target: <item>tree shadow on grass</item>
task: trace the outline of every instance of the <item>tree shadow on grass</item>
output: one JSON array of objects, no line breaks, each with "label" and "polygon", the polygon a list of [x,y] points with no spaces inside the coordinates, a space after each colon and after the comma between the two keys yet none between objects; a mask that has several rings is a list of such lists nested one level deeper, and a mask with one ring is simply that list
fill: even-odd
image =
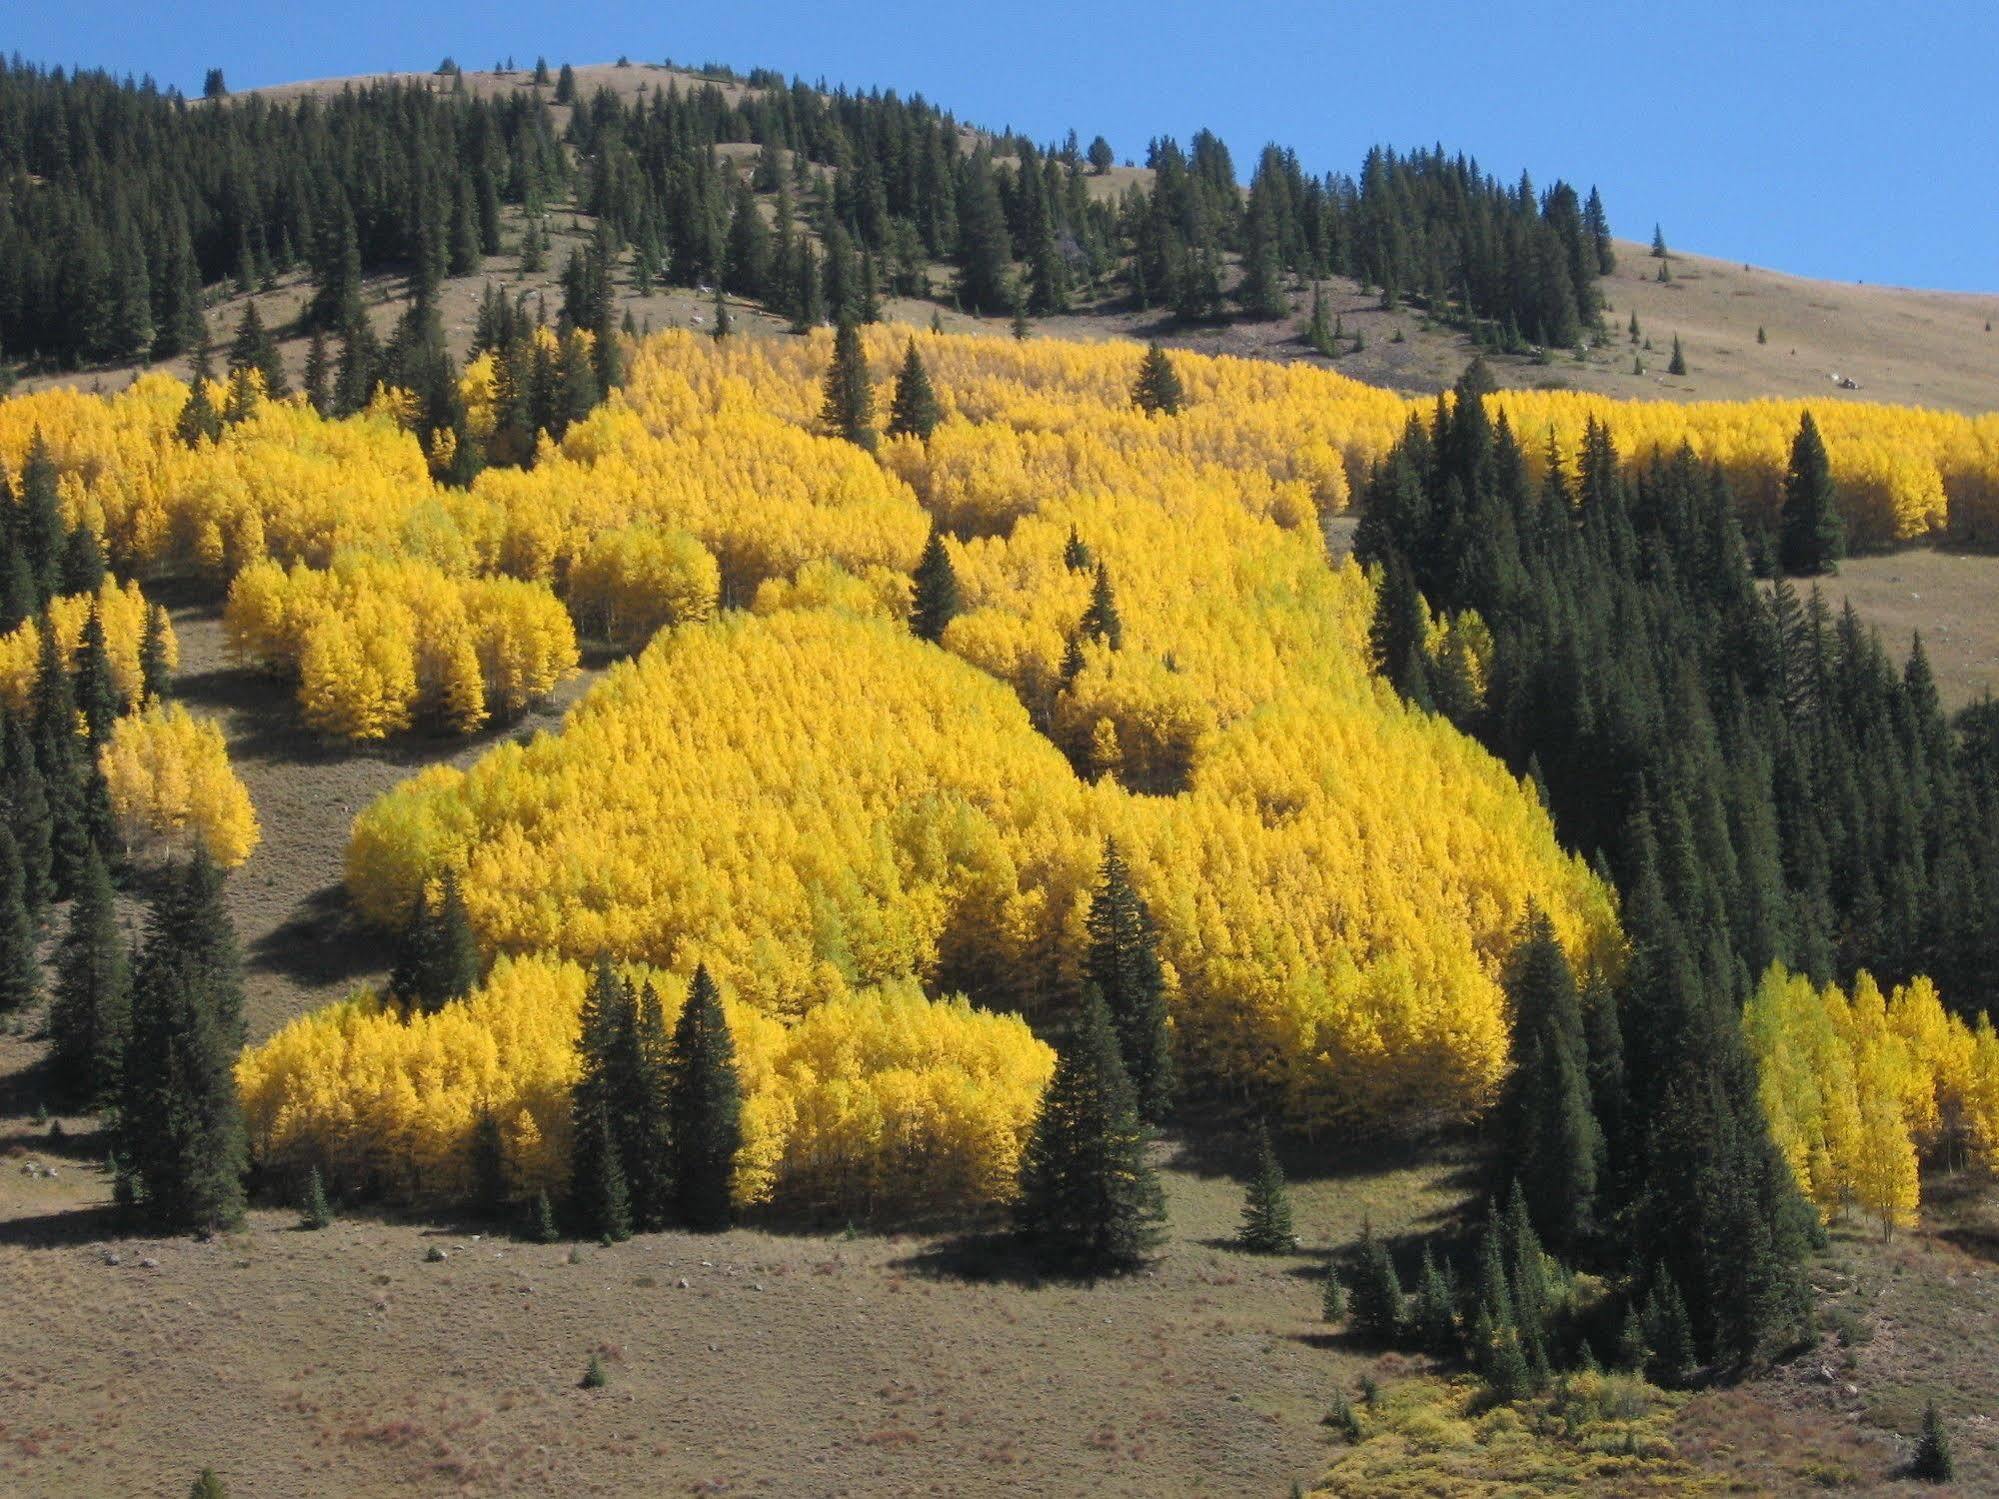
[{"label": "tree shadow on grass", "polygon": [[273,973],[304,987],[323,987],[353,980],[382,966],[382,943],[360,928],[341,885],[332,883],[313,892],[302,900],[280,925],[255,940],[247,953],[252,969]]},{"label": "tree shadow on grass", "polygon": [[0,1220],[0,1246],[39,1249],[71,1248],[129,1237],[139,1237],[117,1205],[104,1203]]},{"label": "tree shadow on grass", "polygon": [[[1440,1185],[1448,1190],[1471,1192],[1478,1188],[1484,1158],[1476,1141],[1461,1133],[1436,1132],[1403,1139],[1324,1141],[1273,1132],[1272,1142],[1287,1180],[1296,1183],[1374,1176],[1390,1170],[1411,1170],[1443,1164],[1449,1172]],[[1160,1135],[1168,1166],[1196,1176],[1246,1181],[1253,1171],[1253,1117],[1205,1111],[1185,1113]]]},{"label": "tree shadow on grass", "polygon": [[998,1229],[956,1235],[889,1262],[891,1268],[930,1279],[1031,1289],[1089,1286],[1126,1277],[1119,1274],[1096,1274],[1052,1266],[1013,1234]]}]

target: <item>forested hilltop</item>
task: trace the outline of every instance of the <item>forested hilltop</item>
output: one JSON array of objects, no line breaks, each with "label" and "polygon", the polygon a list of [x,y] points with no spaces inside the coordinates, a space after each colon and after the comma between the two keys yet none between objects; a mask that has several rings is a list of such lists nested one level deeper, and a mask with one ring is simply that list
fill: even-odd
[{"label": "forested hilltop", "polygon": [[644,95],[580,89],[570,68],[502,96],[465,89],[459,71],[276,102],[254,95],[200,100],[100,73],[41,68],[15,59],[0,74],[0,351],[61,366],[173,356],[198,344],[203,291],[231,282],[246,293],[302,267],[314,285],[304,322],[338,336],[354,323],[361,276],[394,267],[418,282],[468,273],[504,249],[532,262],[558,201],[595,216],[601,252],[646,282],[722,287],[802,323],[873,315],[881,295],[940,296],[969,312],[1049,314],[1106,294],[1193,320],[1287,315],[1283,277],[1347,275],[1501,339],[1570,347],[1596,323],[1598,276],[1612,264],[1608,220],[1597,192],[1499,181],[1461,154],[1371,150],[1356,175],[1309,172],[1292,150],[1263,148],[1244,187],[1228,147],[1208,131],[1146,145],[1146,179],[1112,192],[1114,156],[1106,141],[1046,143],[971,131],[920,96],[826,90],[760,70],[728,84],[673,75]]}]

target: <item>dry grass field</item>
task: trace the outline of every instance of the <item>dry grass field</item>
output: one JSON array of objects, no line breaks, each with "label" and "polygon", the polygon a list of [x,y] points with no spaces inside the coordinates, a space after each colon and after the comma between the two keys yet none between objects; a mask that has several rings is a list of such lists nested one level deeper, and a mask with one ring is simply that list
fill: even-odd
[{"label": "dry grass field", "polygon": [[[381,1494],[1278,1495],[1316,1478],[1334,1449],[1319,1419],[1334,1391],[1415,1371],[1418,1361],[1358,1347],[1317,1320],[1319,1265],[1367,1221],[1387,1235],[1435,1228],[1463,1202],[1463,1166],[1453,1158],[1365,1163],[1294,1184],[1304,1251],[1266,1260],[1229,1249],[1240,1192],[1235,1175],[1187,1139],[1160,1144],[1172,1226],[1157,1260],[1139,1276],[1093,1285],[1035,1281],[986,1242],[744,1228],[720,1236],[652,1235],[613,1247],[523,1244],[486,1226],[344,1218],[322,1233],[299,1232],[289,1211],[258,1209],[240,1232],[210,1243],[120,1237],[86,1121],[55,1146],[19,1113],[34,1048],[0,1036],[0,1492],[25,1496],[179,1495],[204,1462],[254,1497]],[[1999,1484],[1998,1375],[1986,1354],[1999,1330],[1999,1271],[1992,1238],[1949,1230],[1895,1241],[1843,1238],[1819,1277],[1850,1346],[1835,1339],[1774,1379],[1694,1398],[1672,1436],[1722,1493],[1881,1492],[1930,1393],[1957,1421],[1963,1494]],[[604,1389],[577,1387],[593,1352],[610,1371]]]}]

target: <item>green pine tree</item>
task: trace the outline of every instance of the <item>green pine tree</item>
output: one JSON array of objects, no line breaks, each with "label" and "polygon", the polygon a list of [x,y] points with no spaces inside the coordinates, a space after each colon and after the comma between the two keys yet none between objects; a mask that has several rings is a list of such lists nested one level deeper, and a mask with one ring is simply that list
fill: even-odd
[{"label": "green pine tree", "polygon": [[1502,1152],[1506,1172],[1520,1185],[1531,1220],[1559,1250],[1573,1249],[1592,1231],[1599,1178],[1605,1163],[1604,1139],[1595,1118],[1589,1086],[1589,1053],[1583,1018],[1572,972],[1548,918],[1538,911],[1530,916],[1509,963],[1505,984],[1514,1019],[1515,1067],[1504,1114],[1508,1136]]},{"label": "green pine tree", "polygon": [[820,415],[821,423],[834,434],[872,453],[877,444],[872,383],[857,326],[850,320],[842,320],[836,333],[833,358],[824,381],[824,399]]},{"label": "green pine tree", "polygon": [[117,1132],[123,1195],[152,1227],[166,1231],[210,1231],[234,1224],[242,1216],[247,1147],[233,1070],[243,1039],[240,963],[234,933],[221,899],[221,875],[202,852],[183,867],[170,867],[148,913],[144,944],[132,977],[131,1040],[124,1053]]},{"label": "green pine tree", "polygon": [[1083,976],[1105,1005],[1117,1036],[1121,1057],[1141,1119],[1157,1123],[1170,1109],[1176,1085],[1157,929],[1148,908],[1132,882],[1129,867],[1114,839],[1106,842],[1100,873],[1086,920],[1088,943],[1082,966]]},{"label": "green pine tree", "polygon": [[317,1165],[310,1169],[301,1204],[300,1228],[310,1231],[322,1230],[330,1226],[334,1219],[334,1213],[326,1193],[322,1176]]},{"label": "green pine tree", "polygon": [[1259,1122],[1254,1137],[1253,1169],[1247,1185],[1237,1240],[1242,1248],[1253,1253],[1267,1254],[1286,1253],[1296,1248],[1296,1238],[1285,1180],[1266,1126]]},{"label": "green pine tree", "polygon": [[680,1219],[689,1227],[703,1232],[726,1229],[733,1220],[733,1178],[735,1157],[741,1143],[741,1092],[734,1047],[718,991],[704,964],[697,967],[669,1049],[667,1107],[675,1197]]},{"label": "green pine tree", "polygon": [[483,969],[480,953],[456,872],[445,871],[435,898],[427,890],[419,893],[401,936],[389,983],[390,996],[412,1013],[435,1014],[451,1001],[465,997],[478,984]]},{"label": "green pine tree", "polygon": [[1090,601],[1079,623],[1078,636],[1092,639],[1114,651],[1122,648],[1122,625],[1108,568],[1101,560],[1096,565]]},{"label": "green pine tree", "polygon": [[1149,344],[1141,362],[1132,395],[1133,404],[1149,415],[1175,415],[1184,402],[1184,392],[1178,376],[1164,350],[1154,341]]},{"label": "green pine tree", "polygon": [[1446,1265],[1440,1266],[1427,1242],[1423,1249],[1417,1285],[1410,1312],[1413,1333],[1427,1350],[1441,1357],[1455,1355],[1459,1347],[1456,1317],[1457,1294]]},{"label": "green pine tree", "polygon": [[1779,556],[1782,567],[1789,573],[1806,576],[1835,572],[1845,550],[1844,524],[1826,450],[1810,411],[1803,413],[1792,447],[1780,516]]},{"label": "green pine tree", "polygon": [[1321,1319],[1328,1324],[1336,1324],[1344,1321],[1348,1314],[1348,1295],[1345,1282],[1336,1266],[1329,1266],[1324,1275],[1321,1292]]},{"label": "green pine tree", "polygon": [[1376,1343],[1390,1346],[1399,1339],[1407,1313],[1404,1295],[1391,1253],[1385,1243],[1374,1236],[1370,1224],[1364,1223],[1362,1237],[1357,1247],[1354,1265],[1348,1277],[1349,1321],[1356,1332]]},{"label": "green pine tree", "polygon": [[1674,376],[1686,376],[1688,370],[1679,334],[1675,333],[1667,372]]},{"label": "green pine tree", "polygon": [[576,1226],[583,1235],[619,1242],[630,1238],[633,1226],[627,1181],[612,1132],[608,1105],[601,1100],[580,1113],[576,1121],[572,1163],[571,1204]]},{"label": "green pine tree", "polygon": [[939,406],[927,371],[913,338],[908,343],[904,360],[895,382],[886,432],[890,436],[912,436],[927,443],[939,420]]},{"label": "green pine tree", "polygon": [[[189,1499],[229,1499],[229,1490],[213,1469],[204,1467],[193,1483],[190,1490]],[[219,80],[220,76],[219,70],[211,70],[213,77]]]},{"label": "green pine tree", "polygon": [[19,497],[12,519],[13,540],[26,559],[36,590],[36,608],[47,603],[59,584],[61,555],[68,534],[62,518],[57,469],[51,452],[39,428],[34,433],[19,478]]},{"label": "green pine tree", "polygon": [[529,1236],[535,1243],[555,1243],[560,1236],[553,1205],[547,1193],[544,1189],[538,1193],[534,1203],[529,1228]]},{"label": "green pine tree", "polygon": [[1313,351],[1329,358],[1337,357],[1338,351],[1334,333],[1327,324],[1321,284],[1314,280],[1311,309],[1306,341]]},{"label": "green pine tree", "polygon": [[168,616],[162,607],[154,605],[149,608],[141,644],[139,662],[144,702],[149,705],[163,700],[171,687],[171,670],[167,652]]},{"label": "green pine tree", "polygon": [[1081,538],[1076,526],[1072,523],[1064,547],[1064,565],[1070,572],[1079,572],[1093,569],[1095,561],[1093,552]]},{"label": "green pine tree", "polygon": [[961,608],[956,574],[940,532],[934,524],[915,572],[910,623],[918,638],[934,643],[940,641],[945,629]]},{"label": "green pine tree", "polygon": [[89,743],[93,751],[102,748],[108,741],[122,706],[113,678],[100,611],[93,602],[74,659],[72,696],[84,718]]},{"label": "green pine tree", "polygon": [[1058,1057],[1055,1074],[1044,1095],[1020,1168],[1020,1194],[1015,1210],[1016,1229],[1050,1262],[1089,1272],[1119,1271],[1136,1266],[1153,1240],[1164,1210],[1162,1193],[1145,1154],[1145,1138],[1107,1009],[1093,988],[1086,989],[1074,1027]]},{"label": "green pine tree", "polygon": [[78,881],[55,962],[56,982],[48,1019],[52,1072],[64,1096],[81,1104],[116,1098],[120,1067],[130,1023],[129,968],[115,910],[115,892],[103,861],[93,850]]},{"label": "green pine tree", "polygon": [[1641,1316],[1643,1343],[1648,1352],[1647,1375],[1653,1382],[1665,1387],[1673,1387],[1685,1382],[1697,1363],[1692,1325],[1685,1304],[1673,1279],[1662,1265],[1657,1270]]},{"label": "green pine tree", "polygon": [[1955,1466],[1948,1431],[1943,1423],[1936,1401],[1932,1398],[1926,1402],[1921,1433],[1909,1469],[1911,1476],[1928,1482],[1949,1482],[1955,1479]]},{"label": "green pine tree", "polygon": [[96,594],[105,579],[107,569],[101,545],[95,532],[87,525],[80,525],[69,532],[58,567],[58,590],[64,595]]},{"label": "green pine tree", "polygon": [[15,1015],[35,1005],[41,997],[42,983],[36,927],[27,902],[27,877],[13,831],[0,824],[0,1015]]},{"label": "green pine tree", "polygon": [[265,394],[274,401],[289,395],[289,387],[281,356],[274,341],[264,327],[255,299],[247,302],[229,351],[228,367],[232,373],[253,369],[263,376]]}]

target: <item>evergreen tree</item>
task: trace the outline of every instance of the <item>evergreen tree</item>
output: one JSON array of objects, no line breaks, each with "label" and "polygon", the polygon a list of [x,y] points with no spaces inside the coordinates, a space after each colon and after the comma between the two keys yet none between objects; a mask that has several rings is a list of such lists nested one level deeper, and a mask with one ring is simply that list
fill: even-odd
[{"label": "evergreen tree", "polygon": [[1095,561],[1092,551],[1082,539],[1076,527],[1072,522],[1064,548],[1064,565],[1070,572],[1079,572],[1094,569]]},{"label": "evergreen tree", "polygon": [[1663,233],[1662,227],[1655,223],[1655,229],[1651,244],[1651,256],[1663,259],[1667,257],[1668,253],[1667,245]]},{"label": "evergreen tree", "polygon": [[1653,1382],[1669,1388],[1685,1382],[1697,1363],[1692,1326],[1683,1299],[1671,1275],[1661,1265],[1656,1273],[1641,1316],[1644,1346],[1648,1352],[1647,1375]]},{"label": "evergreen tree", "polygon": [[62,519],[57,469],[46,441],[38,427],[34,434],[19,478],[19,497],[13,519],[13,541],[25,559],[36,588],[36,608],[48,602],[59,582],[60,563],[67,532]]},{"label": "evergreen tree", "polygon": [[1405,1299],[1395,1264],[1386,1244],[1373,1235],[1370,1224],[1365,1224],[1349,1281],[1350,1324],[1363,1336],[1379,1344],[1390,1345],[1398,1340],[1406,1317]]},{"label": "evergreen tree", "polygon": [[1137,893],[1121,850],[1112,839],[1106,843],[1099,877],[1086,920],[1088,943],[1082,967],[1084,978],[1106,1006],[1118,1039],[1120,1054],[1141,1119],[1157,1123],[1169,1112],[1176,1084],[1156,926],[1143,899]]},{"label": "evergreen tree", "polygon": [[1844,552],[1844,527],[1826,450],[1810,411],[1804,412],[1793,444],[1786,477],[1780,523],[1779,554],[1782,567],[1789,573],[1806,576],[1835,572]]},{"label": "evergreen tree", "polygon": [[1313,284],[1313,293],[1306,342],[1313,351],[1327,358],[1337,357],[1338,351],[1334,335],[1326,322],[1324,302],[1320,283],[1315,280]]},{"label": "evergreen tree", "polygon": [[1520,1184],[1531,1219],[1558,1249],[1573,1250],[1592,1230],[1599,1175],[1604,1165],[1604,1141],[1594,1114],[1589,1084],[1589,1053],[1574,977],[1548,918],[1538,911],[1529,918],[1509,965],[1505,983],[1514,1019],[1515,1069],[1509,1086],[1504,1157],[1506,1172]]},{"label": "evergreen tree", "polygon": [[1020,1165],[1020,1196],[1015,1209],[1016,1227],[1049,1261],[1090,1272],[1126,1270],[1139,1264],[1164,1213],[1163,1198],[1145,1152],[1145,1138],[1107,1009],[1093,988],[1086,988],[1073,1028],[1060,1054]]},{"label": "evergreen tree", "polygon": [[1674,376],[1685,376],[1688,372],[1680,337],[1675,333],[1667,372]]},{"label": "evergreen tree", "polygon": [[162,607],[153,604],[148,611],[140,649],[139,663],[144,702],[149,705],[163,700],[171,688],[171,672],[167,650],[168,616]]},{"label": "evergreen tree", "polygon": [[956,289],[958,303],[970,312],[992,315],[1013,305],[1012,243],[986,146],[975,149],[964,171],[958,194],[959,228]]},{"label": "evergreen tree", "polygon": [[909,342],[895,383],[886,431],[888,436],[912,436],[927,443],[939,420],[938,402],[913,338]]},{"label": "evergreen tree", "polygon": [[914,575],[911,627],[918,638],[934,643],[940,641],[946,627],[960,610],[957,578],[941,534],[934,523]]},{"label": "evergreen tree", "polygon": [[1247,1185],[1238,1236],[1239,1246],[1252,1253],[1271,1254],[1288,1252],[1296,1248],[1296,1239],[1285,1181],[1265,1124],[1258,1123],[1254,1139],[1254,1165]]},{"label": "evergreen tree", "polygon": [[741,1096],[733,1042],[716,987],[704,964],[697,967],[669,1049],[667,1099],[675,1197],[680,1218],[688,1227],[705,1232],[727,1228],[733,1219],[732,1187],[735,1156],[741,1142]]},{"label": "evergreen tree", "polygon": [[303,392],[310,407],[322,416],[330,415],[331,390],[330,386],[331,366],[323,329],[315,324],[310,335],[303,379]]},{"label": "evergreen tree", "polygon": [[399,941],[388,987],[390,996],[409,1013],[435,1014],[449,1002],[466,996],[478,983],[483,965],[455,870],[445,872],[435,898],[426,889],[417,895]]},{"label": "evergreen tree", "polygon": [[247,1148],[233,1068],[244,1037],[239,962],[232,926],[221,902],[221,875],[199,851],[186,866],[169,869],[148,914],[144,944],[132,980],[131,1033],[122,1071],[117,1133],[122,1193],[157,1230],[211,1230],[232,1225],[242,1214]]},{"label": "evergreen tree", "polygon": [[[189,1499],[229,1499],[229,1491],[221,1478],[210,1468],[205,1467],[196,1478],[190,1490]],[[211,70],[211,78],[219,88],[220,70]]]},{"label": "evergreen tree", "polygon": [[[48,1020],[53,1078],[65,1097],[85,1105],[117,1097],[118,1076],[130,1023],[129,975],[124,942],[118,929],[113,886],[102,859],[93,851],[79,879],[55,961],[56,980]],[[0,929],[8,923],[0,914]]]},{"label": "evergreen tree", "polygon": [[1912,1477],[1931,1482],[1949,1482],[1955,1479],[1955,1465],[1947,1429],[1944,1425],[1935,1400],[1931,1398],[1926,1403],[1921,1432],[1909,1470]]},{"label": "evergreen tree", "polygon": [[1174,415],[1180,410],[1184,397],[1182,386],[1169,358],[1156,341],[1149,344],[1141,362],[1132,397],[1134,404],[1149,415]]},{"label": "evergreen tree", "polygon": [[265,394],[272,400],[280,400],[290,393],[282,360],[275,343],[264,327],[254,299],[246,303],[229,351],[228,367],[232,373],[253,369],[262,376]]},{"label": "evergreen tree", "polygon": [[842,320],[836,333],[833,358],[824,381],[824,398],[820,415],[821,423],[833,433],[871,453],[876,447],[872,383],[857,327],[851,320]]},{"label": "evergreen tree", "polygon": [[505,1144],[498,1119],[490,1108],[482,1108],[474,1119],[470,1150],[472,1187],[471,1206],[481,1214],[497,1218],[505,1213],[511,1200],[511,1189],[508,1175]]},{"label": "evergreen tree", "polygon": [[1344,1321],[1348,1314],[1348,1295],[1345,1282],[1336,1266],[1329,1266],[1324,1275],[1321,1293],[1321,1316],[1323,1321],[1330,1324],[1336,1324]]},{"label": "evergreen tree", "polygon": [[538,1193],[533,1206],[529,1227],[529,1236],[533,1242],[546,1243],[555,1243],[560,1236],[553,1207],[547,1192],[544,1190]]},{"label": "evergreen tree", "polygon": [[626,1177],[613,1136],[607,1104],[600,1101],[576,1119],[572,1161],[571,1199],[573,1216],[579,1232],[618,1243],[630,1238],[633,1226]]},{"label": "evergreen tree", "polygon": [[112,676],[101,614],[93,602],[75,654],[72,692],[74,702],[84,718],[88,739],[93,752],[107,743],[122,706]]},{"label": "evergreen tree", "polygon": [[107,571],[102,549],[95,532],[87,525],[80,525],[69,531],[58,568],[58,590],[62,595],[96,594],[102,585]]},{"label": "evergreen tree", "polygon": [[1427,1243],[1423,1247],[1418,1282],[1410,1312],[1412,1331],[1425,1349],[1440,1357],[1448,1357],[1458,1352],[1459,1344],[1456,1319],[1456,1292],[1451,1281],[1448,1264],[1440,1266]]},{"label": "evergreen tree", "polygon": [[334,1215],[319,1168],[314,1165],[310,1170],[301,1202],[300,1228],[310,1231],[323,1230],[332,1224]]},{"label": "evergreen tree", "polygon": [[40,1000],[42,979],[38,956],[37,932],[27,901],[27,878],[15,838],[8,828],[0,825],[0,1014],[17,1014]]},{"label": "evergreen tree", "polygon": [[1107,566],[1100,561],[1096,566],[1093,580],[1091,599],[1079,623],[1078,636],[1092,639],[1114,651],[1122,649],[1122,624]]}]

